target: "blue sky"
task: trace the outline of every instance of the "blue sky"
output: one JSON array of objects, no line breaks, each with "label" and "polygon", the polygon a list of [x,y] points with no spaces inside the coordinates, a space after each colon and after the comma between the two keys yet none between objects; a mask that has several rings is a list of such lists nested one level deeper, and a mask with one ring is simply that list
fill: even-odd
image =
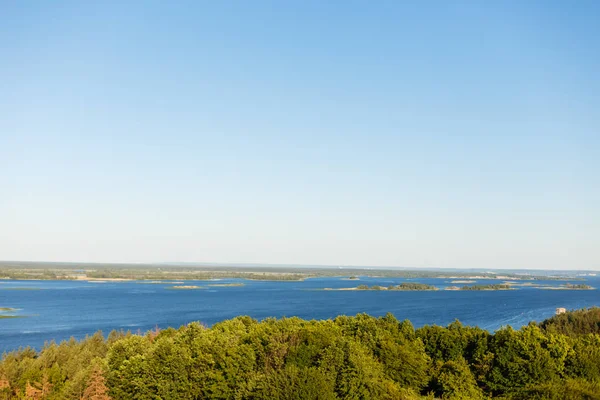
[{"label": "blue sky", "polygon": [[54,2],[0,2],[0,260],[22,260],[120,262],[180,261],[488,268],[600,269],[600,24],[600,3],[596,1],[405,1],[254,2],[58,1]]}]

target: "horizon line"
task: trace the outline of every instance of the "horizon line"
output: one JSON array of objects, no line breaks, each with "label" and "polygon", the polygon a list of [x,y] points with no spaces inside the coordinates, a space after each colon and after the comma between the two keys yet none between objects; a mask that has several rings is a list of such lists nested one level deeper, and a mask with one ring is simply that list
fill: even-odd
[{"label": "horizon line", "polygon": [[259,263],[237,262],[215,262],[193,261],[171,261],[149,262],[134,262],[112,261],[108,262],[96,261],[52,261],[18,260],[0,260],[0,264],[6,263],[73,264],[115,265],[133,265],[164,266],[193,266],[216,267],[270,267],[274,268],[278,267],[285,268],[320,268],[324,269],[328,268],[351,269],[391,269],[414,270],[470,270],[491,272],[499,270],[504,271],[508,270],[519,271],[530,271],[585,272],[598,272],[600,269],[583,269],[529,268],[501,267],[496,268],[476,267],[423,267],[362,265],[310,264],[278,263]]}]

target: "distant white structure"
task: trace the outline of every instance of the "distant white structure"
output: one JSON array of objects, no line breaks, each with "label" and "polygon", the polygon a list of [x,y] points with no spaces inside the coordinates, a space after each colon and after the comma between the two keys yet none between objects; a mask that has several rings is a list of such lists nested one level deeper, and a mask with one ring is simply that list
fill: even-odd
[{"label": "distant white structure", "polygon": [[561,314],[566,313],[566,308],[562,308],[562,307],[560,308],[556,308],[556,313],[554,314],[558,315]]}]

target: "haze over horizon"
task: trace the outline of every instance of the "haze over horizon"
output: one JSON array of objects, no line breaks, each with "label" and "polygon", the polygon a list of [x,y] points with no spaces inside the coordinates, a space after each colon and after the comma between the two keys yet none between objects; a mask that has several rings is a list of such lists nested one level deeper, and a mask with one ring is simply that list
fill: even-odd
[{"label": "haze over horizon", "polygon": [[421,267],[403,266],[395,266],[332,264],[301,264],[279,263],[259,263],[225,262],[188,261],[184,262],[172,261],[121,262],[113,260],[109,261],[96,262],[69,260],[40,261],[22,260],[0,260],[0,264],[6,264],[14,267],[14,264],[25,265],[44,265],[48,264],[55,265],[77,265],[86,266],[90,265],[107,266],[148,266],[169,268],[186,267],[196,268],[200,270],[203,268],[259,268],[259,270],[271,268],[279,270],[288,268],[292,271],[296,271],[304,269],[322,269],[326,270],[331,269],[375,270],[438,271],[471,271],[475,273],[506,271],[506,273],[528,271],[553,272],[587,272],[594,273],[598,270],[549,268],[521,268],[501,267],[495,268],[475,267],[471,268],[428,266]]},{"label": "haze over horizon", "polygon": [[263,264],[400,266],[439,268],[600,270],[600,24],[600,1],[582,1],[571,4],[557,1],[453,2],[282,2],[82,2],[65,0],[45,3],[5,2],[0,5],[0,78],[0,260],[103,262],[209,262]]}]

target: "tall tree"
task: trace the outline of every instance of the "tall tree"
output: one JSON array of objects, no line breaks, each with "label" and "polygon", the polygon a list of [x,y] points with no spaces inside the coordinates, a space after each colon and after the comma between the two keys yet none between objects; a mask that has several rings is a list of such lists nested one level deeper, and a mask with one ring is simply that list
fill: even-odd
[{"label": "tall tree", "polygon": [[111,398],[108,394],[108,390],[102,368],[99,362],[93,364],[92,370],[82,397],[82,400],[111,400]]}]

